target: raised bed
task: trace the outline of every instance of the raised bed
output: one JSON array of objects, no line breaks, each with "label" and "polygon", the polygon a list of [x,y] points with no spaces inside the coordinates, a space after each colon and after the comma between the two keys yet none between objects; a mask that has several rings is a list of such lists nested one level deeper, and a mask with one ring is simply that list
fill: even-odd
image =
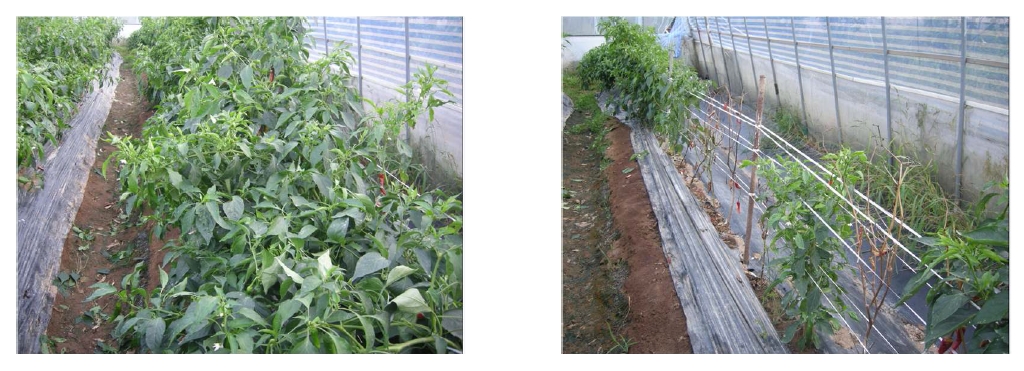
[{"label": "raised bed", "polygon": [[111,105],[119,78],[119,69],[122,59],[117,53],[106,67],[105,77],[94,84],[96,88],[83,102],[78,113],[69,123],[70,128],[63,134],[64,140],[56,147],[48,146],[40,167],[45,178],[44,186],[37,190],[19,188],[17,212],[17,257],[18,353],[38,353],[40,344],[39,337],[47,327],[54,298],[57,292],[51,282],[58,268],[64,241],[81,204],[89,173],[95,161],[95,149]]}]

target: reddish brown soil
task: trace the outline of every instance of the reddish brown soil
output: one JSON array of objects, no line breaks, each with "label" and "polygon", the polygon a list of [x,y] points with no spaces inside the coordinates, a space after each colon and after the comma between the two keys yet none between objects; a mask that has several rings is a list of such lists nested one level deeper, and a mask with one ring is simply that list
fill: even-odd
[{"label": "reddish brown soil", "polygon": [[[115,302],[113,294],[87,303],[82,303],[94,290],[88,287],[98,282],[105,282],[119,287],[123,277],[133,272],[137,262],[148,262],[149,239],[148,226],[139,224],[136,218],[125,217],[117,201],[120,195],[115,164],[109,164],[106,179],[99,175],[102,164],[116,148],[104,141],[106,133],[97,145],[96,161],[90,173],[82,203],[76,216],[74,226],[90,232],[94,239],[86,242],[77,236],[74,230],[70,231],[63,248],[60,272],[81,274],[79,281],[67,290],[67,295],[57,294],[46,334],[51,342],[51,353],[94,353],[99,351],[98,341],[116,347],[110,333],[113,326],[107,317],[90,326],[80,321],[84,313],[97,306],[102,313],[101,318],[112,314]],[[121,136],[140,137],[142,124],[152,113],[148,104],[138,95],[135,75],[123,63],[120,72],[121,80],[118,84],[113,102],[103,130]],[[117,260],[117,253],[131,249],[131,254]],[[143,278],[151,270],[147,267],[142,270]],[[78,249],[88,244],[88,249]]]},{"label": "reddish brown soil", "polygon": [[661,245],[660,236],[647,191],[637,162],[630,159],[634,152],[632,147],[629,128],[617,121],[608,136],[611,143],[605,154],[614,162],[605,169],[611,193],[611,205],[614,223],[621,236],[614,244],[616,250],[622,251],[629,263],[630,273],[625,282],[625,289],[630,305],[626,335],[637,343],[630,348],[630,353],[692,353],[686,328],[686,321],[668,269],[668,264]]},{"label": "reddish brown soil", "polygon": [[[691,353],[685,319],[671,281],[652,209],[637,163],[629,159],[633,154],[628,128],[614,119],[607,122],[611,130],[605,138],[610,144],[605,153],[606,169],[601,170],[602,158],[588,147],[594,139],[592,134],[574,134],[566,130],[563,144],[563,189],[571,191],[571,198],[564,199],[563,214],[563,353],[593,353],[624,352],[624,344],[629,344],[628,353]],[[569,118],[567,129],[584,120],[578,112]]]},{"label": "reddish brown soil", "polygon": [[174,240],[180,237],[180,231],[176,228],[170,228],[164,234],[162,239],[152,238],[148,246],[148,257],[147,282],[146,289],[151,292],[160,285],[160,270],[164,269],[163,264],[163,260],[166,254],[165,247],[168,241]]}]

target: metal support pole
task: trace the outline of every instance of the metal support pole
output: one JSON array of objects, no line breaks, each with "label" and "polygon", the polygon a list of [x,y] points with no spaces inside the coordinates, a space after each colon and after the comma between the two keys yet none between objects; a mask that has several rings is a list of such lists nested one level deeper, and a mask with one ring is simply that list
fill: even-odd
[{"label": "metal support pole", "polygon": [[363,95],[363,89],[364,79],[362,69],[362,49],[363,47],[361,43],[361,32],[360,17],[356,17],[356,22],[357,52],[357,71],[359,78],[359,85],[358,89],[360,97],[364,96]]},{"label": "metal support pole", "polygon": [[[746,230],[744,236],[744,246],[745,246],[742,263],[749,264],[750,252],[750,243],[752,232],[752,224],[753,208],[755,200],[754,195],[757,189],[757,166],[751,167],[751,174],[746,219]],[[756,110],[756,126],[754,131],[753,152],[750,160],[755,163],[758,159],[760,134],[762,129],[761,125],[763,113],[763,107],[765,91],[765,76],[761,74],[758,84],[758,96]]]},{"label": "metal support pole", "polygon": [[806,107],[802,85],[802,79],[801,66],[799,60],[798,44],[795,31],[795,23],[793,17],[790,17],[791,25],[791,29],[793,37],[794,43],[793,42],[794,47],[796,67],[798,75],[798,82],[801,101],[801,106],[803,117],[803,124],[809,126],[807,119]]},{"label": "metal support pole", "polygon": [[771,46],[771,39],[768,32],[767,23],[767,17],[762,17],[763,21],[763,25],[765,30],[765,37],[768,49],[768,51],[773,78],[774,91],[777,99],[777,107],[781,108],[781,100],[780,95],[774,62],[773,54]]},{"label": "metal support pole", "polygon": [[757,75],[755,66],[754,57],[752,51],[750,35],[746,17],[743,18],[744,31],[746,35],[746,39],[748,46],[748,55],[750,59],[753,78],[757,79]]},{"label": "metal support pole", "polygon": [[330,53],[329,52],[329,48],[328,46],[329,44],[327,32],[327,24],[326,17],[322,17],[323,22],[324,36],[324,43],[325,53],[324,51],[325,56]]},{"label": "metal support pole", "polygon": [[731,24],[731,20],[726,16],[727,23],[727,27],[729,30],[730,37],[733,48],[734,57],[734,61],[736,64],[737,70],[737,74],[739,79],[740,87],[740,94],[742,95],[745,89],[743,83],[742,74],[739,70],[740,66],[738,59],[738,49],[735,44],[735,39],[733,35],[733,30]]},{"label": "metal support pole", "polygon": [[708,37],[709,45],[708,43],[709,49],[709,54],[711,55],[712,63],[716,80],[720,80],[717,69],[717,65],[713,53],[713,45],[710,32],[710,27],[709,22],[707,17],[704,17],[705,21],[706,31]]},{"label": "metal support pole", "polygon": [[839,142],[841,146],[843,143],[843,133],[840,119],[839,104],[837,79],[835,67],[834,52],[830,29],[830,22],[829,17],[826,17],[826,27],[830,61],[830,65],[832,81],[833,82],[835,115],[839,136]]},{"label": "metal support pole", "polygon": [[710,78],[707,67],[708,67],[704,51],[703,50],[703,43],[700,34],[699,25],[695,18],[693,21],[694,29],[697,33],[697,48],[699,49],[701,57],[703,64],[704,75],[709,78]]},{"label": "metal support pole", "polygon": [[894,158],[892,155],[892,141],[893,143],[892,130],[891,103],[891,89],[889,71],[888,50],[885,23],[885,17],[881,17],[881,25],[883,49],[883,58],[884,74],[886,94],[886,142],[885,147],[890,151],[889,160],[889,164],[890,166],[894,165]]},{"label": "metal support pole", "polygon": [[[409,17],[404,17],[404,27],[405,49],[405,79],[407,87],[406,92],[406,100],[408,103],[411,99],[411,86],[407,86],[411,83],[411,65],[409,33]],[[411,127],[406,123],[406,139],[407,143],[411,144]]]},{"label": "metal support pole", "polygon": [[[724,45],[723,40],[721,34],[720,23],[716,17],[716,29],[719,40],[720,51],[722,56],[723,62],[723,66],[725,70],[726,79],[728,90],[727,88],[727,92],[731,90],[731,79],[729,75],[729,70],[727,64],[726,58],[724,52]],[[728,94],[731,95],[731,92]]]},{"label": "metal support pole", "polygon": [[961,17],[961,24],[960,69],[961,73],[960,80],[959,109],[957,125],[957,141],[955,171],[955,182],[954,199],[959,205],[961,198],[961,191],[963,174],[962,169],[964,141],[964,117],[966,104],[965,89],[966,67],[966,21],[965,17]]}]

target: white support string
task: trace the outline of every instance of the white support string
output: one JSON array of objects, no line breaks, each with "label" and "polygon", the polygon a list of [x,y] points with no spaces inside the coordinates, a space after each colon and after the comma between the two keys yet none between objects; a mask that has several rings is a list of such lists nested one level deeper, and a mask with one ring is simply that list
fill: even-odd
[{"label": "white support string", "polygon": [[[819,270],[825,274],[826,278],[836,287],[847,302],[852,302],[848,294],[842,290],[842,287],[827,274],[829,273],[819,266]],[[892,349],[894,353],[899,353],[893,345],[875,325],[870,328],[881,337],[886,344]],[[855,331],[847,324],[851,334],[857,338],[859,342],[863,343]],[[860,314],[862,318],[867,318],[863,311],[860,310],[859,306],[853,306],[854,309]],[[837,311],[837,315],[841,318],[845,318],[840,314]]]},{"label": "white support string", "polygon": [[[919,262],[922,260],[911,251],[872,218],[868,216],[853,203],[834,188],[818,174],[801,161],[795,161],[831,191],[845,201],[855,211],[865,219],[870,221],[879,230],[895,244]],[[765,133],[767,137],[788,154],[792,159],[797,157],[782,145],[780,141],[788,146],[831,176],[835,176],[819,163],[795,147],[783,138],[766,127],[757,125],[740,112],[733,109],[725,109],[727,114],[737,117]],[[879,206],[854,188],[855,193],[868,200],[874,207],[878,209],[919,238],[918,233],[883,208]],[[710,105],[724,105],[716,100],[698,92],[697,97]],[[941,280],[945,280],[935,269],[929,268],[930,273]],[[978,310],[982,309],[976,303],[970,302]],[[906,266],[916,273],[916,270],[904,262]],[[702,100],[701,96],[709,98]],[[779,137],[777,141],[773,136]],[[953,287],[947,281],[948,286]],[[929,288],[933,287],[928,283]]]},{"label": "white support string", "polygon": [[[829,232],[838,238],[849,250],[854,252],[854,254],[867,270],[869,272],[891,291],[892,289],[878,274],[876,271],[872,270],[870,266],[854,251],[850,244],[845,241],[826,221],[805,202],[803,202],[804,206],[811,210],[818,219],[827,226]],[[839,318],[840,318],[860,344],[864,347],[865,352],[870,353],[867,349],[863,342],[857,334],[858,332],[854,330],[842,315],[839,315],[838,307],[830,300],[828,300],[829,304],[836,312]],[[898,353],[895,345],[893,345],[882,331],[877,327],[872,326],[871,329],[875,332],[892,348],[894,353]],[[842,292],[847,301],[853,302],[848,294],[842,291],[842,287],[834,280],[826,276],[829,282]],[[715,159],[726,166],[718,165],[719,168],[725,171],[729,171],[727,167],[728,163],[719,156],[718,153],[715,153]],[[924,325],[925,320],[908,305],[904,301],[903,305],[907,307],[914,316]],[[860,309],[860,305],[854,305],[854,308],[861,317],[866,319],[867,317]],[[754,206],[764,212],[764,206],[759,202],[755,201]],[[750,190],[749,185],[740,180],[742,184],[742,190]],[[736,139],[724,133],[723,131],[716,129],[717,130],[730,139]],[[824,293],[819,285],[818,289],[823,295]],[[734,181],[736,181],[735,177],[729,176]],[[824,273],[820,266],[817,268]],[[739,146],[743,146],[741,142]]]},{"label": "white support string", "polygon": [[[861,258],[859,253],[826,222],[823,217],[819,214],[809,205],[805,202],[802,202],[829,230],[833,235],[840,240],[847,249],[854,253],[860,263],[891,291],[896,292],[889,284],[884,282],[876,271],[873,269]],[[749,194],[753,194],[748,184],[744,181],[730,175],[730,179],[742,185],[741,190]],[[718,130],[722,135],[731,140],[750,150],[751,148],[737,141],[736,137],[731,136],[725,133],[720,128],[712,128],[705,123],[705,125],[714,130]],[[925,324],[924,319],[911,307],[906,303],[901,304],[908,308],[913,315],[923,324]],[[720,157],[716,151],[714,155],[717,160],[727,166],[719,165],[722,170],[727,170],[728,163]],[[755,201],[754,206],[764,213],[767,206],[762,204],[761,202]],[[913,270],[911,266],[897,254],[896,257],[907,267]],[[729,128],[725,128],[734,134],[739,134]],[[777,160],[770,158],[775,164],[780,164]],[[746,139],[741,136],[737,137],[741,139]],[[862,223],[859,219],[857,223]],[[849,211],[844,208],[844,211]]]},{"label": "white support string", "polygon": [[[841,241],[858,259],[886,288],[893,290],[890,286],[881,279],[877,272],[864,262],[852,247],[816,212],[805,202],[802,203],[813,212],[816,217],[824,223],[831,233]],[[858,334],[842,316],[838,314],[838,309],[830,299],[826,296],[830,306],[835,310],[838,318],[842,320],[851,333],[868,353],[870,352],[857,334]],[[896,348],[878,328],[873,326],[872,330],[879,335],[894,352],[898,352]],[[717,150],[714,154],[715,159],[722,163],[717,166],[724,171],[728,171],[728,163],[718,155]],[[852,302],[849,295],[842,291],[842,287],[834,280],[830,277],[827,277],[832,284],[839,290],[847,301]],[[727,138],[739,144],[735,137],[730,136],[720,129],[712,127]],[[737,182],[743,184],[741,190],[745,190],[748,194],[753,195],[749,190],[750,189],[746,182],[740,180]],[[924,320],[907,304],[903,303],[923,324]],[[764,213],[765,207],[759,202],[755,201],[754,206]],[[866,318],[865,314],[858,305],[853,307],[862,317]],[[730,174],[730,179],[737,181],[737,179]],[[815,283],[816,287],[823,293],[822,289]],[[821,267],[819,269],[825,272]],[[736,133],[730,129],[732,133]]]},{"label": "white support string", "polygon": [[[841,240],[846,247],[854,253],[860,263],[880,281],[891,291],[896,292],[889,284],[884,282],[875,270],[871,268],[849,244],[843,239],[838,234],[818,213],[814,212],[813,208],[805,202],[803,202],[806,207],[811,210],[818,219],[822,221],[833,235]],[[925,321],[908,303],[905,302],[901,304],[908,309],[923,325],[927,325]],[[730,179],[742,185],[742,189],[749,192],[750,187],[746,182],[741,179],[738,179],[730,175]],[[727,164],[716,152],[715,156],[717,160],[727,166],[717,165],[724,171],[728,171]],[[896,257],[902,264],[916,273],[916,270],[912,267],[901,257],[897,253]],[[766,207],[759,202],[755,201],[754,205],[763,213]],[[737,143],[736,138],[728,135],[718,129],[714,129],[719,131],[723,135]],[[892,349],[892,345],[876,328],[876,330],[890,346]],[[933,286],[929,283],[924,283],[931,289]],[[858,312],[863,316],[864,314],[858,308]],[[779,164],[777,160],[772,159],[774,163]],[[844,206],[844,211],[850,212]],[[730,132],[736,133],[730,129]],[[751,147],[743,146],[749,149]],[[972,325],[973,329],[977,327]],[[739,138],[744,139],[741,135]],[[859,219],[857,223],[861,223]],[[850,328],[852,333],[853,328]],[[845,297],[849,300],[848,296]]]},{"label": "white support string", "polygon": [[[725,112],[751,125],[765,133],[782,138],[779,134],[764,126],[758,127],[752,118],[733,108],[728,108],[714,98],[699,92],[694,95],[696,96],[706,98],[701,100],[713,106],[722,106]],[[857,195],[887,216],[894,219],[905,229],[919,239],[922,235],[890,213],[883,207],[879,205],[858,190],[853,190]],[[784,139],[782,139],[785,144],[814,164],[824,172],[830,176],[835,176],[829,170]],[[787,150],[785,151],[793,158],[797,158],[792,153]],[[785,147],[779,147],[785,150]],[[839,180],[841,184],[843,180]]]},{"label": "white support string", "polygon": [[[867,347],[860,338],[853,330],[851,326],[848,321],[844,317],[840,315],[839,318],[846,326],[851,332],[857,340],[866,353],[871,353]],[[828,296],[829,295],[823,295],[823,296],[836,313],[840,313],[838,309]],[[817,287],[820,292],[824,293],[823,289],[818,284],[816,281],[812,280],[810,281]]]}]

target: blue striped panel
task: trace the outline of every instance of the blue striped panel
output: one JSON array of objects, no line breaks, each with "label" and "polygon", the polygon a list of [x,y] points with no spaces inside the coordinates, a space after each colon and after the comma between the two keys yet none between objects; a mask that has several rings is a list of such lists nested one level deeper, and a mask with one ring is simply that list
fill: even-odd
[{"label": "blue striped panel", "polygon": [[[900,18],[885,18],[889,49],[960,56],[960,17]],[[959,63],[922,58],[890,56],[890,78],[893,83],[952,96],[959,96]],[[966,49],[969,57],[1008,62],[1008,17],[970,17],[965,24],[967,35]],[[766,21],[770,38],[792,40],[795,32],[798,42],[828,43],[824,17],[795,17],[791,29],[790,18],[770,17],[765,20],[759,17],[751,17],[746,20],[750,35],[763,37]],[[1008,73],[1006,69],[974,65],[967,65],[966,93],[969,99],[1008,108]],[[863,18],[835,17],[830,19],[833,45],[864,47],[881,49],[881,18]],[[881,54],[873,54],[835,50],[835,70],[841,74],[880,81],[884,79]],[[817,47],[800,46],[800,61],[802,65],[830,71],[828,51]],[[696,25],[702,30],[710,29],[728,32],[728,21],[732,22],[733,33],[744,34],[743,17],[716,18],[706,25],[700,17]],[[772,50],[774,59],[791,63],[795,61],[792,45],[772,44]],[[767,57],[768,50],[766,42],[755,41],[750,44],[755,55]],[[740,52],[746,52],[746,43],[737,39],[736,44]],[[726,35],[721,42],[727,48],[733,48]],[[711,43],[718,45],[718,36],[714,35]]]},{"label": "blue striped panel", "polygon": [[[423,66],[424,62],[415,57],[425,57],[444,63],[447,67],[439,68],[435,73],[435,77],[447,80],[449,84],[449,90],[455,95],[454,100],[462,102],[462,38],[463,26],[461,17],[409,17],[409,53],[413,58],[409,65],[414,72]],[[386,50],[399,55],[394,55],[364,48],[362,52],[363,73],[366,77],[386,82],[389,87],[396,87],[405,84],[405,58],[406,48],[405,19],[401,17],[360,17],[358,21],[359,27],[358,41],[365,46]],[[312,59],[322,58],[324,50],[324,33],[326,25],[327,39],[330,43],[329,49],[333,51],[341,40],[347,43],[349,51],[355,60],[358,55],[355,45],[357,41],[356,27],[357,19],[353,17],[308,17],[311,34],[307,37],[307,41],[315,41],[317,46],[309,51]]]}]

